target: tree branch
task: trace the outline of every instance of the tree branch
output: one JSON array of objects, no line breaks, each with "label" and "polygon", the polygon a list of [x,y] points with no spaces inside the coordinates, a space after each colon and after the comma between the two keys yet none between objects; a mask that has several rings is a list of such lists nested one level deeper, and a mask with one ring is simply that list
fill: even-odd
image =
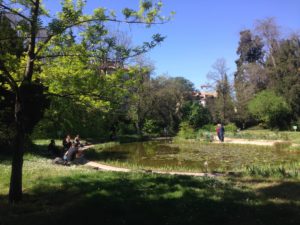
[{"label": "tree branch", "polygon": [[17,15],[22,18],[29,22],[31,22],[31,20],[29,18],[15,10],[6,6],[1,3],[0,2],[0,7],[1,7],[6,10],[7,10],[13,14]]},{"label": "tree branch", "polygon": [[125,20],[114,19],[107,17],[102,19],[97,18],[84,20],[76,22],[77,23],[70,24],[63,28],[61,32],[56,34],[52,34],[48,36],[46,40],[44,41],[42,45],[39,46],[35,54],[38,55],[40,52],[52,38],[58,35],[59,35],[68,29],[74,27],[79,26],[86,23],[97,22],[97,21],[101,22],[105,22],[105,21],[122,23],[133,24],[143,24],[154,25],[163,24],[166,22],[161,22],[157,23],[153,22],[149,23],[142,21],[133,20],[129,21]]},{"label": "tree branch", "polygon": [[4,78],[8,83],[14,92],[17,93],[18,91],[18,86],[16,82],[11,75],[7,69],[3,61],[0,58],[0,69],[4,74]]}]

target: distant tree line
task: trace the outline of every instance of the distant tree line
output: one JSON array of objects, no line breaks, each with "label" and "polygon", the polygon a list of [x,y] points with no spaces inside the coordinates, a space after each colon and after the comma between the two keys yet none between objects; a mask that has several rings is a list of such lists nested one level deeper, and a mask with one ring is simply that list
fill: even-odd
[{"label": "distant tree line", "polygon": [[237,66],[237,70],[234,76],[234,85],[236,96],[237,117],[236,122],[245,126],[254,122],[260,122],[265,126],[271,128],[290,129],[291,124],[300,125],[300,36],[296,34],[291,34],[285,38],[280,35],[280,30],[274,19],[268,17],[268,19],[257,21],[254,31],[246,30],[240,32],[240,40],[237,52],[239,57],[236,62]]},{"label": "distant tree line", "polygon": [[218,95],[217,99],[212,99],[208,106],[215,122],[220,121],[225,123],[234,122],[239,128],[245,128],[258,124],[265,128],[278,129],[291,129],[292,125],[300,125],[300,35],[295,33],[284,38],[280,33],[280,29],[273,18],[269,18],[256,21],[254,30],[247,29],[240,32],[240,39],[237,51],[239,57],[236,61],[237,70],[233,75],[233,81],[229,81],[227,71],[225,59],[219,59],[213,66],[213,72],[208,73],[208,77],[212,80]]}]

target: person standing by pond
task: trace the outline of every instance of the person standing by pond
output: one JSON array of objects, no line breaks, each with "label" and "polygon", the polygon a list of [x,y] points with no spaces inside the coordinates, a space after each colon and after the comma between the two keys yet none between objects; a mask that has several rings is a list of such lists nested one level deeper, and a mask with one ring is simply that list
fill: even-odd
[{"label": "person standing by pond", "polygon": [[223,125],[224,124],[220,124],[220,128],[219,132],[220,136],[219,138],[221,142],[224,142],[224,139],[225,129]]},{"label": "person standing by pond", "polygon": [[221,125],[222,124],[217,124],[216,131],[218,139],[221,141],[220,131]]},{"label": "person standing by pond", "polygon": [[224,124],[217,124],[217,126],[216,130],[218,138],[220,142],[224,142],[224,139],[225,129],[223,125]]}]

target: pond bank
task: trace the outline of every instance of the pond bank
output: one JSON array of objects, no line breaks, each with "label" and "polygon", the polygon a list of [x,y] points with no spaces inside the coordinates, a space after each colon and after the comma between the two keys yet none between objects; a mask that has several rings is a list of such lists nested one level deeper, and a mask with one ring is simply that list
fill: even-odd
[{"label": "pond bank", "polygon": [[113,166],[109,166],[104,164],[97,163],[97,162],[90,161],[86,163],[85,162],[84,166],[90,167],[90,168],[103,171],[123,172],[136,172],[149,173],[158,174],[177,175],[187,176],[204,177],[214,177],[223,176],[223,174],[217,173],[208,173],[192,172],[188,172],[170,171],[150,170],[143,170],[145,169],[139,170],[134,170],[123,168]]}]

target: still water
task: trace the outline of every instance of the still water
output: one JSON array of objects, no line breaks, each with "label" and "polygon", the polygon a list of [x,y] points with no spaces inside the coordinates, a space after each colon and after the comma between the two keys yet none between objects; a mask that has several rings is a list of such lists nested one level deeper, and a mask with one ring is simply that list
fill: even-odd
[{"label": "still water", "polygon": [[122,144],[107,148],[98,152],[97,161],[118,161],[137,165],[141,167],[161,168],[163,167],[167,168],[178,167],[194,169],[201,171],[205,171],[206,169],[203,163],[207,162],[209,171],[224,171],[235,170],[246,166],[257,165],[266,165],[295,164],[299,165],[300,161],[300,151],[289,151],[285,149],[279,149],[274,147],[262,146],[237,145],[202,143],[173,143],[169,141],[153,141],[149,142],[145,142]]}]

